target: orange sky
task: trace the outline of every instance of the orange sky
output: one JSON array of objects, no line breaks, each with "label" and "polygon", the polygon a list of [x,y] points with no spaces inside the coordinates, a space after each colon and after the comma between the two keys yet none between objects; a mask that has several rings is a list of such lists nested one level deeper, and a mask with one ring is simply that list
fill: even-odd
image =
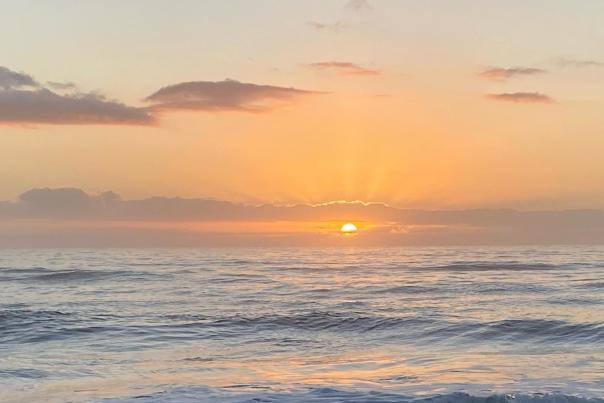
[{"label": "orange sky", "polygon": [[[3,74],[0,70],[0,200],[12,200],[31,187],[76,187],[94,193],[111,189],[130,199],[155,195],[214,198],[256,204],[316,203],[333,200],[382,201],[397,207],[438,208],[505,207],[529,209],[599,208],[604,206],[603,121],[600,116],[604,102],[599,84],[604,76],[604,57],[597,38],[604,38],[604,30],[594,17],[603,11],[603,3],[589,0],[577,5],[539,1],[510,7],[507,2],[461,1],[468,7],[382,0],[359,2],[363,7],[353,7],[346,0],[264,2],[187,2],[171,5],[153,2],[108,2],[101,8],[93,3],[67,7],[13,3],[0,19],[0,36],[19,39],[3,48]],[[541,16],[538,22],[527,16],[537,10]],[[52,91],[56,98],[46,100],[44,91]],[[29,76],[35,83],[15,82]]]}]

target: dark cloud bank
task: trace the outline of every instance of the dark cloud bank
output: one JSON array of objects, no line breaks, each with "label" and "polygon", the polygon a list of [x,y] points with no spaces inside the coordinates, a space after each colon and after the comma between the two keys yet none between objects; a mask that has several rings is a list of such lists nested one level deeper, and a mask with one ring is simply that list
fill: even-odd
[{"label": "dark cloud bank", "polygon": [[[381,204],[337,203],[314,206],[305,205],[287,206],[264,205],[252,206],[216,200],[155,197],[139,200],[124,200],[111,191],[92,196],[78,189],[33,189],[20,195],[17,201],[0,202],[0,247],[25,247],[46,246],[50,247],[141,246],[260,246],[384,245],[474,245],[578,244],[604,243],[604,210],[522,211],[506,209],[442,210],[400,209]],[[181,227],[160,224],[185,224],[195,222],[215,223],[228,222],[328,222],[350,221],[376,224],[345,240],[334,231],[313,231],[261,233],[195,231]],[[140,226],[131,223],[152,223],[161,225]]]}]

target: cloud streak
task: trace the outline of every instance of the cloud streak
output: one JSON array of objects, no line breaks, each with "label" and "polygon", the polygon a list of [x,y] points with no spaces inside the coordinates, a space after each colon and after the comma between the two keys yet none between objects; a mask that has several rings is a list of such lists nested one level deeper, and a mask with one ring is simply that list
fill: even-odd
[{"label": "cloud streak", "polygon": [[368,0],[347,0],[349,1],[345,4],[345,8],[355,11],[359,12],[360,11],[368,11],[374,9],[371,5]]},{"label": "cloud streak", "polygon": [[328,62],[323,62],[313,63],[306,65],[310,68],[317,70],[325,70],[334,72],[339,75],[346,76],[374,76],[381,75],[381,72],[377,70],[367,68],[354,63],[349,62],[333,61]]},{"label": "cloud streak", "polygon": [[555,102],[552,98],[547,95],[541,93],[535,92],[517,92],[513,93],[507,93],[487,94],[486,97],[492,100],[496,101],[518,103],[537,103],[546,104]]},{"label": "cloud streak", "polygon": [[267,112],[279,107],[290,104],[306,96],[320,94],[319,92],[309,91],[293,88],[247,83],[227,79],[227,80],[214,82],[210,81],[198,81],[178,83],[164,87],[147,97],[145,101],[151,103],[154,110],[168,111],[177,110],[204,111],[208,112],[225,111],[238,111],[258,113]]},{"label": "cloud streak", "polygon": [[68,93],[57,93],[39,83],[27,74],[15,72],[5,67],[0,67],[0,124],[94,124],[145,125],[153,123],[154,119],[146,108],[139,108],[126,105],[117,101],[109,100],[99,94],[77,92],[72,84],[66,84],[52,83],[53,88],[59,87]]},{"label": "cloud streak", "polygon": [[583,68],[587,68],[592,67],[600,68],[604,67],[604,62],[593,60],[577,60],[573,59],[559,58],[554,61],[554,63],[561,67]]},{"label": "cloud streak", "polygon": [[513,78],[524,76],[532,76],[546,73],[546,70],[536,68],[524,67],[500,68],[502,67],[487,67],[478,72],[478,76],[485,80],[492,81],[504,81]]},{"label": "cloud streak", "polygon": [[338,33],[342,31],[345,27],[343,23],[339,21],[332,23],[327,23],[315,21],[309,21],[305,24],[315,29],[316,31]]}]

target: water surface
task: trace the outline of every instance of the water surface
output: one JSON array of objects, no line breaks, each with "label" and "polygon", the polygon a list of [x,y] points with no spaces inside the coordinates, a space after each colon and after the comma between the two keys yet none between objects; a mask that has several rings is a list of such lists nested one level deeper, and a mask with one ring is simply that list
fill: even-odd
[{"label": "water surface", "polygon": [[0,250],[0,402],[57,401],[259,401],[403,401],[431,398],[435,401],[470,402],[490,396],[497,401],[513,400],[518,401],[582,401],[604,397],[604,247],[539,247],[529,248],[246,249],[32,250]]}]

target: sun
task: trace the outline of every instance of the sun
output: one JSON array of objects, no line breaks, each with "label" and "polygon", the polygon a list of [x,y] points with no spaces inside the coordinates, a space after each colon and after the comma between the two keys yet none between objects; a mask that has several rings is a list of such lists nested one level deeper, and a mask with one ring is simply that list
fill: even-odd
[{"label": "sun", "polygon": [[340,228],[340,232],[344,234],[353,234],[357,232],[358,230],[357,226],[355,224],[351,223],[346,223]]}]

